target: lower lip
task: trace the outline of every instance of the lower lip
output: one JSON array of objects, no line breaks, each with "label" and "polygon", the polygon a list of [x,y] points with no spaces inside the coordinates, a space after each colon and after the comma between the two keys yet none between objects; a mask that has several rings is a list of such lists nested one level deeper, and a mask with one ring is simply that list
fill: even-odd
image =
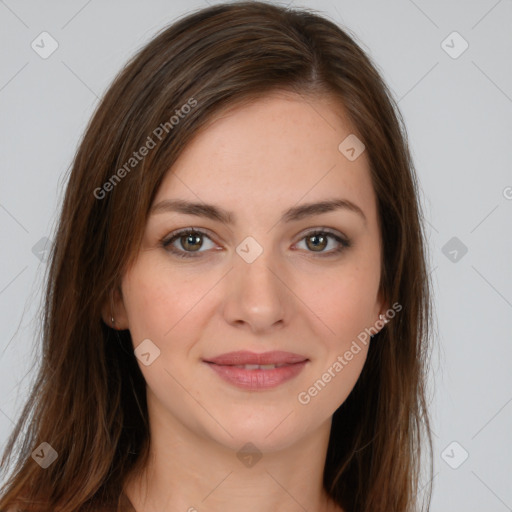
[{"label": "lower lip", "polygon": [[255,390],[270,389],[278,386],[298,375],[305,367],[307,361],[302,362],[266,370],[257,369],[255,370],[248,370],[233,366],[219,365],[211,363],[207,363],[222,379],[240,388]]}]

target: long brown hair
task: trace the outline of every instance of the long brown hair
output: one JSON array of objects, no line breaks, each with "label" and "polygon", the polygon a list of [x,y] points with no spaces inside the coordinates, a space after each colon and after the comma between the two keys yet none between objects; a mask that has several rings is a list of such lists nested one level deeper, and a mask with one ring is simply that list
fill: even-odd
[{"label": "long brown hair", "polygon": [[[286,8],[256,1],[217,5],[189,14],[158,34],[119,73],[98,107],[75,154],[49,264],[42,325],[42,357],[36,382],[3,454],[2,467],[6,468],[19,445],[11,476],[2,488],[1,510],[15,505],[29,511],[57,511],[116,510],[127,476],[147,464],[149,437],[145,382],[137,364],[129,331],[115,331],[102,321],[101,309],[137,254],[152,201],[163,178],[189,141],[224,109],[256,99],[272,91],[287,90],[310,98],[331,94],[342,104],[366,147],[374,189],[376,193],[383,246],[381,288],[389,304],[400,303],[404,309],[373,338],[359,382],[334,415],[324,474],[324,487],[337,503],[349,512],[396,512],[417,510],[424,439],[432,454],[426,386],[432,320],[430,290],[418,184],[407,143],[406,129],[397,106],[373,63],[348,33],[313,10]],[[31,454],[45,442],[57,453],[57,459],[44,470]],[[430,506],[431,484],[425,493]]]}]

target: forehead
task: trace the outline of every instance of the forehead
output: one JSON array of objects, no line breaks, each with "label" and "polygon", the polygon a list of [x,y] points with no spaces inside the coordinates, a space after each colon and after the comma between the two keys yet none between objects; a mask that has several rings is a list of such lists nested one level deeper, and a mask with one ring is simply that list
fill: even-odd
[{"label": "forehead", "polygon": [[355,131],[342,106],[331,97],[307,97],[291,93],[274,93],[263,98],[231,108],[220,113],[192,139],[165,177],[155,199],[155,203],[164,199],[177,198],[216,204],[248,216],[280,211],[290,205],[336,197],[345,198],[359,205],[369,217],[375,216],[375,200],[366,151],[352,162],[339,151],[339,144]]}]

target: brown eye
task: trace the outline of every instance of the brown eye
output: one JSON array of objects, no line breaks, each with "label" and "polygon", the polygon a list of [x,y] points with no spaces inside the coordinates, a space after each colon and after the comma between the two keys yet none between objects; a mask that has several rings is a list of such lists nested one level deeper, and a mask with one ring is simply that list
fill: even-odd
[{"label": "brown eye", "polygon": [[179,237],[181,245],[185,250],[189,250],[196,251],[202,244],[201,235],[199,234],[192,233],[194,232],[184,235],[182,235]]},{"label": "brown eye", "polygon": [[313,234],[306,237],[306,242],[307,246],[315,252],[319,251],[320,253],[327,245],[327,237],[322,234]]},{"label": "brown eye", "polygon": [[207,252],[206,250],[200,250],[204,244],[204,239],[209,240],[213,244],[209,236],[201,230],[189,228],[173,233],[167,238],[161,242],[164,249],[179,256],[184,258],[201,256],[202,253]]},{"label": "brown eye", "polygon": [[[340,253],[351,246],[351,242],[347,239],[324,228],[320,229],[306,234],[300,241],[305,240],[306,251],[310,253],[315,253],[321,257],[329,257]],[[331,239],[335,242],[334,247],[329,250],[325,250],[330,244]]]}]

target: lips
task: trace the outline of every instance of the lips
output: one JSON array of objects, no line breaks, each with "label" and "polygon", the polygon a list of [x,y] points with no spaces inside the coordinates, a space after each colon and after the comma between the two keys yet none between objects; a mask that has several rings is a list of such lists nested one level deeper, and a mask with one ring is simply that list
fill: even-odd
[{"label": "lips", "polygon": [[308,360],[308,358],[302,355],[294,353],[281,351],[275,351],[260,353],[255,353],[247,351],[237,351],[223,354],[212,358],[205,359],[206,362],[212,363],[225,366],[235,366],[256,365],[260,366],[271,365],[280,366],[293,364],[303,362]]},{"label": "lips", "polygon": [[249,390],[262,390],[275,387],[297,376],[304,368],[309,359],[301,355],[288,352],[277,351],[262,353],[255,353],[244,351],[226,353],[203,361],[220,377],[225,381],[237,387]]}]

